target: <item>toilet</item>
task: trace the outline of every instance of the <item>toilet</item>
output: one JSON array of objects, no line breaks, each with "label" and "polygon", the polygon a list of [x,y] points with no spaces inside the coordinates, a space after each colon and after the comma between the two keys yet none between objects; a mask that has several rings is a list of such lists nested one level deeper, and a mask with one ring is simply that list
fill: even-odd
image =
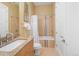
[{"label": "toilet", "polygon": [[40,55],[41,44],[40,44],[39,40],[38,27],[38,16],[36,15],[32,15],[31,18],[31,25],[33,37],[34,41],[34,45],[35,55],[38,56]]},{"label": "toilet", "polygon": [[34,43],[34,44],[35,56],[40,56],[41,48],[41,44],[39,43]]}]

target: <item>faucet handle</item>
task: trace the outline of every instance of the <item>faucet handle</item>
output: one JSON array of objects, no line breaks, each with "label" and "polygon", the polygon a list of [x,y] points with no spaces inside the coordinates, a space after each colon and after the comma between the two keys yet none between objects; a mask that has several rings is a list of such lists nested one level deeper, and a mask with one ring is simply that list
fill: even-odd
[{"label": "faucet handle", "polygon": [[7,41],[8,40],[12,40],[13,38],[13,34],[11,33],[7,33],[6,36]]}]

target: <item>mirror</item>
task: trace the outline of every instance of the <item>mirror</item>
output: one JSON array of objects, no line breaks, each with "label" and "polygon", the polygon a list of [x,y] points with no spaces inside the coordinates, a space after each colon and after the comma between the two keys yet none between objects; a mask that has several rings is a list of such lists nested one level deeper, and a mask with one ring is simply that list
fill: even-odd
[{"label": "mirror", "polygon": [[8,7],[1,3],[0,4],[0,33],[1,37],[5,37],[6,33],[10,32],[9,31],[8,26]]}]

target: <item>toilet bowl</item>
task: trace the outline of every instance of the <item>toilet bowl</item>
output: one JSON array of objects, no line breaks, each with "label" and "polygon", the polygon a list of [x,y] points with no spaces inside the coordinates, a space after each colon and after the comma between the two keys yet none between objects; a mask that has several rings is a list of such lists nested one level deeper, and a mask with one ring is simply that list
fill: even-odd
[{"label": "toilet bowl", "polygon": [[38,56],[40,55],[41,44],[39,43],[34,43],[34,45],[35,55]]}]

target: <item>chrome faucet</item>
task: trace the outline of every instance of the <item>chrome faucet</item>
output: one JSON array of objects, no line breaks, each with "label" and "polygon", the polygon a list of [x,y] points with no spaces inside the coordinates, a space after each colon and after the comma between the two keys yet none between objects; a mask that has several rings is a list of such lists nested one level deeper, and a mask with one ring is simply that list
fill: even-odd
[{"label": "chrome faucet", "polygon": [[0,37],[0,47],[2,47],[12,42],[13,38],[13,34],[11,33],[7,33],[5,37],[1,37],[1,34]]}]

